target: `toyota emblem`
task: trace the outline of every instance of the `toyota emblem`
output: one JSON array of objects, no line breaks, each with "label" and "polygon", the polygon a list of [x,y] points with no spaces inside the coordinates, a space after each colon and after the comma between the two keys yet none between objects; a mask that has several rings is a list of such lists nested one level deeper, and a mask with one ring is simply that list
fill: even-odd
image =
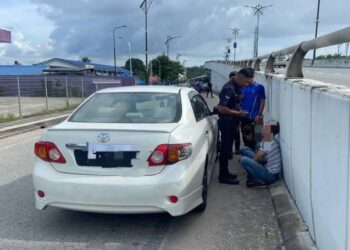
[{"label": "toyota emblem", "polygon": [[110,138],[109,134],[105,133],[102,133],[97,136],[97,141],[102,142],[100,143],[105,143],[110,141]]}]

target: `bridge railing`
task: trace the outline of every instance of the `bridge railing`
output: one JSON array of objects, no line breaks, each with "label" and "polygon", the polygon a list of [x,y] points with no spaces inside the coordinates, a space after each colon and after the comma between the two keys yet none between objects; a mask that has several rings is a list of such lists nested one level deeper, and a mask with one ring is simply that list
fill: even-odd
[{"label": "bridge railing", "polygon": [[267,59],[267,62],[265,68],[265,73],[274,73],[274,62],[276,57],[281,56],[288,55],[292,55],[289,61],[286,72],[286,77],[291,78],[302,78],[303,76],[302,66],[305,55],[311,50],[327,47],[339,44],[344,43],[350,42],[350,26],[343,29],[327,34],[311,40],[302,42],[293,46],[276,51],[270,53],[259,57],[235,61],[216,61],[223,63],[231,64],[238,67],[253,67],[256,71],[260,71],[260,65],[262,60]]}]

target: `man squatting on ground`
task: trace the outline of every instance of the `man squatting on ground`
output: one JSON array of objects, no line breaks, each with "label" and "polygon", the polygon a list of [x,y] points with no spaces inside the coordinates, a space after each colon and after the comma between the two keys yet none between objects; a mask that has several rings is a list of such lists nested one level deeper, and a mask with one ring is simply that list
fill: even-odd
[{"label": "man squatting on ground", "polygon": [[237,175],[229,173],[228,166],[228,161],[230,157],[232,152],[232,148],[236,129],[235,129],[238,125],[239,118],[240,118],[246,115],[245,111],[241,110],[240,105],[240,89],[245,86],[246,86],[248,82],[251,82],[254,76],[251,71],[244,68],[239,71],[238,74],[228,81],[223,87],[219,95],[220,102],[217,108],[219,112],[219,128],[221,136],[221,145],[219,159],[219,182],[222,183],[234,185],[239,185],[239,180],[237,179]]},{"label": "man squatting on ground", "polygon": [[[279,178],[279,174],[281,170],[282,161],[279,143],[277,138],[279,131],[279,125],[277,122],[277,125],[265,126],[263,133],[264,140],[272,136],[269,148],[264,147],[264,142],[261,142],[261,146],[259,150],[255,151],[248,147],[242,147],[241,150],[242,157],[240,159],[240,163],[243,168],[247,174],[247,178],[246,183],[247,187],[252,187],[265,186],[270,184],[274,182]],[[254,141],[254,131],[251,126],[245,126],[242,131],[243,136],[249,141]]]}]

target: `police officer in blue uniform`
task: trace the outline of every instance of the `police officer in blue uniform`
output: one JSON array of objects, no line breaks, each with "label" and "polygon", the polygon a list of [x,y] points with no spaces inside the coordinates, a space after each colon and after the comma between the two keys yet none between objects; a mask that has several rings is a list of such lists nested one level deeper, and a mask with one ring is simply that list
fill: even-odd
[{"label": "police officer in blue uniform", "polygon": [[245,116],[248,113],[240,108],[240,96],[241,92],[240,89],[248,84],[254,76],[254,70],[250,68],[244,68],[239,71],[237,75],[233,77],[224,85],[221,91],[219,96],[220,100],[218,107],[219,115],[219,128],[221,136],[221,144],[219,160],[219,164],[220,168],[219,173],[219,182],[232,185],[239,185],[239,180],[237,179],[237,175],[229,173],[228,166],[228,161],[232,153],[232,148],[234,140],[235,134],[236,129],[235,128],[238,124],[239,119]]}]

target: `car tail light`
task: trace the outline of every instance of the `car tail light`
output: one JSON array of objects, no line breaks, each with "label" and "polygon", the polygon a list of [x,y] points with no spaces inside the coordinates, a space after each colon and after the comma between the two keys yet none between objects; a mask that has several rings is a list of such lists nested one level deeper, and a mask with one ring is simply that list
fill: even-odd
[{"label": "car tail light", "polygon": [[149,166],[153,166],[168,165],[173,164],[179,161],[186,159],[190,157],[192,153],[192,144],[190,143],[186,143],[184,144],[163,144],[156,147],[156,149],[152,152],[147,161],[148,161]]},{"label": "car tail light", "polygon": [[173,203],[177,203],[178,201],[178,197],[173,195],[174,196],[169,196],[169,200]]},{"label": "car tail light", "polygon": [[36,156],[45,161],[49,162],[62,163],[62,164],[67,162],[55,144],[51,142],[39,141],[40,142],[35,143],[35,147],[34,151]]},{"label": "car tail light", "polygon": [[39,190],[38,192],[37,190],[37,193],[40,198],[44,198],[45,197],[45,193],[43,191]]}]

